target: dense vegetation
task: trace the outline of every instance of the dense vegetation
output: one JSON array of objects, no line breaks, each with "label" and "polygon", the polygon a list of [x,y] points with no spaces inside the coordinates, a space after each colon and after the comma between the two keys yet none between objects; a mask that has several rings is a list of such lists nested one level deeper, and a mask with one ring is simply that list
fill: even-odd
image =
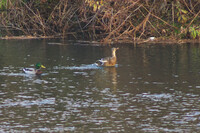
[{"label": "dense vegetation", "polygon": [[76,39],[87,39],[107,42],[111,41],[126,40],[132,40],[151,37],[150,36],[169,38],[182,38],[199,39],[200,35],[200,0],[0,0],[0,36],[14,36],[18,35],[33,36],[49,36]]}]

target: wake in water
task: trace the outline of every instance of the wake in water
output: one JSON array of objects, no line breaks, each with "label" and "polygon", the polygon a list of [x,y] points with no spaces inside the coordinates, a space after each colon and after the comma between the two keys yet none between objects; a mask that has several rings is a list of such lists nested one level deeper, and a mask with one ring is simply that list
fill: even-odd
[{"label": "wake in water", "polygon": [[74,66],[67,67],[63,66],[58,67],[60,66],[57,66],[53,68],[55,69],[63,69],[76,70],[84,70],[97,69],[102,69],[102,67],[100,67],[95,64],[90,64],[88,65]]},{"label": "wake in water", "polygon": [[22,73],[9,73],[1,72],[0,75],[5,76],[26,76],[28,74]]},{"label": "wake in water", "polygon": [[[10,73],[0,72],[0,76],[4,76],[17,77],[15,78],[20,77],[24,77],[23,80],[24,81],[33,81],[33,83],[41,84],[46,83],[48,83],[48,81],[42,79],[41,75],[37,76],[39,75],[28,74],[22,73]],[[46,73],[45,75],[47,75]]]},{"label": "wake in water", "polygon": [[[18,73],[12,73],[0,72],[0,76],[12,76],[19,77],[17,76],[21,77],[19,76],[26,77],[33,77],[37,76],[32,74]],[[44,73],[44,74],[41,75],[48,75]]]},{"label": "wake in water", "polygon": [[[55,66],[54,69],[62,69],[75,70],[88,70],[97,69],[101,69],[106,68],[104,67],[100,66],[99,66],[94,63],[94,64],[85,65],[77,66],[67,66],[69,67],[63,66]],[[117,64],[113,67],[118,67],[118,64]],[[106,67],[107,68],[108,68],[110,67]]]}]

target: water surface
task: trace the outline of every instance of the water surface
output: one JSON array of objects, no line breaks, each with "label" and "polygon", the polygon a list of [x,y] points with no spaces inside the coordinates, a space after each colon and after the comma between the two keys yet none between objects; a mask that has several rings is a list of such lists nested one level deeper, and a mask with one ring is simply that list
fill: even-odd
[{"label": "water surface", "polygon": [[[107,68],[98,67],[93,64],[96,60],[110,55],[111,46],[90,45],[86,42],[67,42],[60,40],[0,40],[0,47],[0,131],[3,132],[63,132],[158,132],[198,132],[200,129],[200,66],[200,49],[199,44],[169,45],[139,45],[135,46],[126,44],[120,45],[117,52],[118,62],[116,66]],[[39,77],[27,75],[22,72],[22,67],[33,67],[36,62],[40,62],[47,67],[43,71],[43,75]]]}]

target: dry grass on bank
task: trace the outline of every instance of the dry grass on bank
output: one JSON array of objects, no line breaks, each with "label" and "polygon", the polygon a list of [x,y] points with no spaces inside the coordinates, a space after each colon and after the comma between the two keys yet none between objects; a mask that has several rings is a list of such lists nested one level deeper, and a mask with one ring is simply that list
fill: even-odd
[{"label": "dry grass on bank", "polygon": [[200,28],[199,24],[200,18],[200,1],[196,0],[180,0],[176,1],[172,0],[162,0],[158,1],[154,0],[111,0],[54,0],[17,0],[14,2],[10,0],[3,0],[6,1],[5,8],[1,3],[0,20],[1,18],[0,26],[1,30],[0,35],[5,38],[9,39],[16,38],[14,36],[21,36],[18,38],[41,38],[58,37],[71,39],[88,40],[95,40],[106,43],[121,41],[127,41],[138,42],[138,40],[148,40],[149,37],[153,36],[157,38],[168,38],[191,39],[198,39],[200,35]]}]

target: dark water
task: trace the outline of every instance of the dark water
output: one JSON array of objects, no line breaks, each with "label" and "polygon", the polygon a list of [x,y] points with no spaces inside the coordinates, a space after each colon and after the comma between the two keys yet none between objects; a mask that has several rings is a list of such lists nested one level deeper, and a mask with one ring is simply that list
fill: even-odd
[{"label": "dark water", "polygon": [[[87,43],[69,43],[58,40],[13,40],[9,41],[0,41],[0,132],[100,132],[191,132],[198,132],[200,128],[200,44],[171,45],[139,45],[135,47],[131,45],[120,45],[117,52],[118,62],[117,67],[104,68],[100,68],[93,65],[96,60],[110,55],[110,46],[87,45]],[[33,67],[36,62],[40,62],[47,67],[41,77],[25,75],[22,71],[22,67]]]}]

